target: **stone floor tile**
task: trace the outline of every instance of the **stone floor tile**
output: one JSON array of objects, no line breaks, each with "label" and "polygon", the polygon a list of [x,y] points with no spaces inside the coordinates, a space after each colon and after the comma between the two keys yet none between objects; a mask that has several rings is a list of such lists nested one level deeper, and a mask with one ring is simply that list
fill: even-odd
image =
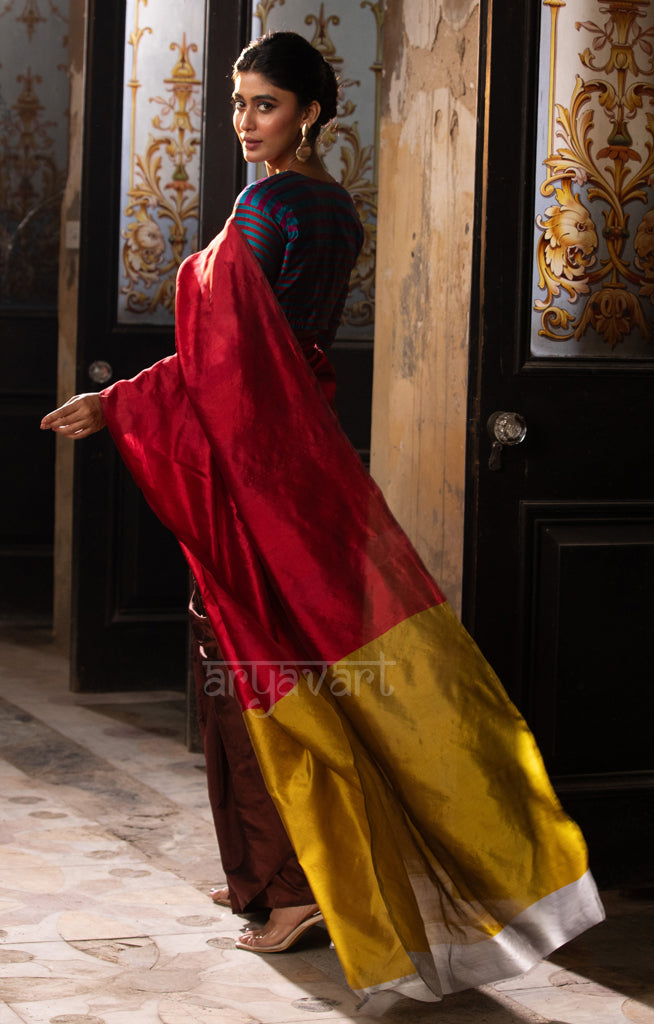
[{"label": "stone floor tile", "polygon": [[74,911],[65,910],[65,905],[52,912],[48,902],[44,901],[41,906],[23,907],[7,915],[3,915],[3,941],[11,944],[40,943],[56,942],[62,937],[58,928],[63,913],[72,914],[77,926],[70,941],[84,938],[97,928],[99,933],[92,938],[136,937],[143,934],[142,930],[135,927],[131,921],[106,920],[97,915],[84,915],[81,910],[77,916]]},{"label": "stone floor tile", "polygon": [[449,995],[438,1003],[421,1003],[384,993],[386,1003],[377,995],[363,1005],[353,1019],[362,1024],[544,1024],[544,1018],[502,994],[495,993],[489,985],[487,989],[468,991]]},{"label": "stone floor tile", "polygon": [[[135,902],[114,903],[107,905],[97,903],[82,910],[70,910],[59,915],[57,922],[58,933],[68,941],[90,938],[111,938],[130,935],[165,935],[173,932],[182,933],[199,928],[208,929],[213,927],[213,917],[204,911],[204,902],[193,902],[186,899],[186,887],[179,887],[185,890],[176,900],[172,887],[166,897],[171,902],[145,907]],[[199,914],[198,906],[203,912]]]},{"label": "stone floor tile", "polygon": [[537,1012],[547,1021],[566,1022],[573,1024],[623,1024],[625,1019],[621,1009],[625,999],[618,994],[605,991],[598,987],[594,991],[589,981],[590,990],[573,992],[544,989],[522,992],[519,1003]]},{"label": "stone floor tile", "polygon": [[521,1003],[540,1013],[549,1020],[553,1018],[557,1021],[570,1021],[574,1024],[621,1024],[625,1021],[642,1019],[654,1023],[654,988],[642,998],[628,998],[618,990],[608,988],[592,980],[580,976],[574,977],[563,971],[568,977],[565,984],[560,977],[553,976],[548,987],[521,991],[518,997]]},{"label": "stone floor tile", "polygon": [[66,941],[62,939],[55,942],[11,943],[5,942],[0,948],[0,963],[3,967],[0,989],[4,980],[28,975],[57,977],[73,975],[77,977],[96,979],[101,983],[114,977],[125,969],[149,969],[159,958],[158,946],[148,937],[139,937],[120,939]]},{"label": "stone floor tile", "polygon": [[214,947],[209,951],[213,954],[210,966],[202,972],[200,982],[193,994],[207,1006],[215,999],[228,1008],[241,1010],[251,1019],[269,1024],[275,1022],[286,1024],[311,1013],[313,1019],[332,1018],[337,1008],[340,1016],[345,1012],[354,1012],[360,1000],[347,988],[337,984],[310,963],[310,950],[304,954],[294,953],[274,958],[259,958],[235,949]]},{"label": "stone floor tile", "polygon": [[557,968],[548,961],[542,961],[537,964],[529,971],[523,974],[498,982],[493,985],[493,989],[503,992],[512,993],[516,993],[524,989],[535,989],[549,984],[549,979],[552,974]]},{"label": "stone floor tile", "polygon": [[159,1024],[261,1024],[256,1021],[246,1012],[238,1008],[226,1007],[218,1002],[208,1003],[195,997],[191,1000],[181,999],[170,999],[164,1000],[158,1005]]},{"label": "stone floor tile", "polygon": [[222,880],[201,758],[183,749],[183,705],[179,694],[70,694],[67,689],[67,665],[44,645],[25,649],[0,637],[0,878],[0,1024],[306,1024],[320,1020],[340,1024],[641,1024],[654,1024],[654,983],[651,950],[654,946],[654,902],[629,901],[620,894],[607,894],[609,920],[518,978],[451,996],[437,1004],[421,1004],[385,992],[363,1004],[349,988],[326,933],[280,957],[261,957],[234,949],[234,940],[249,920],[212,904],[207,887]]},{"label": "stone floor tile", "polygon": [[87,823],[67,828],[40,828],[32,829],[28,826],[17,831],[9,847],[3,846],[0,852],[1,856],[19,860],[23,855],[27,861],[31,858],[54,867],[61,865],[86,864],[89,860],[106,862],[120,859],[123,864],[134,864],[140,861],[133,851],[108,831],[97,825],[93,826]]},{"label": "stone floor tile", "polygon": [[70,941],[92,938],[109,938],[191,932],[200,929],[216,936],[226,932],[237,934],[231,920],[220,919],[201,894],[183,883],[165,890],[157,890],[168,902],[145,907],[136,900],[126,896],[121,899],[95,899],[90,892],[65,890],[62,885],[57,886],[50,868],[50,874],[44,869],[38,875],[53,892],[16,893],[15,899],[1,899],[3,941],[12,943],[55,941],[61,938]]},{"label": "stone floor tile", "polygon": [[57,998],[17,1003],[14,1008],[24,1024],[162,1024],[158,1011],[158,999],[142,999],[118,1002],[100,996],[88,999],[81,997]]},{"label": "stone floor tile", "polygon": [[625,1020],[634,1024],[654,1024],[654,999],[650,998],[646,1003],[631,999],[626,1000],[622,1005],[622,1013]]},{"label": "stone floor tile", "polygon": [[25,1019],[19,1016],[12,1008],[0,1001],[0,1024],[24,1024]]},{"label": "stone floor tile", "polygon": [[[89,826],[86,819],[59,801],[53,800],[52,794],[44,790],[35,791],[34,784],[23,778],[12,776],[10,781],[5,778],[3,788],[5,793],[0,800],[0,828],[13,834],[32,836],[51,830],[54,834],[60,826],[68,833],[74,829]],[[106,829],[94,824],[93,832],[107,835]],[[11,787],[11,796],[5,795]],[[46,836],[43,845],[48,845]]]}]

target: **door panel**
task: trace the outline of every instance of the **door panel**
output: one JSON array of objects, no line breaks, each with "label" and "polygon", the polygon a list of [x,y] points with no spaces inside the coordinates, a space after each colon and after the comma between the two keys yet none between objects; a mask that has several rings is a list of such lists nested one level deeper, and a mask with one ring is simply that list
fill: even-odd
[{"label": "door panel", "polygon": [[654,744],[654,723],[651,716],[641,715],[642,696],[649,688],[654,660],[654,635],[645,612],[650,606],[648,578],[654,569],[654,504],[595,504],[522,502],[520,508],[522,545],[526,554],[525,581],[528,588],[525,600],[530,657],[526,669],[531,706],[528,711],[541,740],[541,748],[554,775],[645,771],[651,767],[651,751]]},{"label": "door panel", "polygon": [[111,602],[114,621],[127,623],[134,616],[150,614],[164,620],[168,615],[173,622],[179,617],[180,594],[185,594],[187,575],[184,560],[179,558],[178,543],[167,529],[157,534],[154,558],[152,536],[153,522],[148,505],[142,499],[141,493],[129,474],[121,471],[115,474],[116,490],[113,496],[115,553],[112,557],[114,591]]},{"label": "door panel", "polygon": [[342,428],[366,465],[370,464],[370,446],[373,366],[373,341],[337,340],[329,351],[329,357],[335,369],[337,378],[336,411]]},{"label": "door panel", "polygon": [[54,439],[38,430],[41,417],[55,405],[57,364],[57,293],[60,208],[68,154],[68,110],[69,106],[67,0],[37,13],[21,11],[19,5],[3,5],[0,35],[0,457],[2,489],[0,508],[0,621],[16,625],[50,627],[52,622],[53,567]]},{"label": "door panel", "polygon": [[[483,56],[489,84],[480,139],[480,160],[484,168],[478,196],[478,266],[471,360],[464,620],[533,728],[558,792],[587,834],[594,869],[604,884],[642,879],[650,876],[654,843],[652,804],[654,781],[653,593],[651,586],[654,532],[653,440],[650,425],[654,377],[651,323],[636,331],[637,316],[621,320],[622,338],[601,333],[612,313],[603,274],[613,265],[624,267],[638,246],[637,226],[652,199],[651,188],[622,224],[632,247],[617,254],[617,232],[590,227],[580,247],[579,224],[592,208],[587,184],[562,171],[548,199],[548,214],[536,214],[534,194],[546,173],[538,156],[538,102],[548,102],[548,89],[538,82],[539,54],[548,53],[551,4],[486,5],[487,31]],[[544,245],[543,218],[549,218],[549,238],[575,207],[559,252],[567,260],[588,258],[575,279],[571,262],[558,279],[583,283],[574,301],[548,321],[536,314],[543,254],[548,253],[547,273],[554,274],[555,256]],[[499,410],[522,415],[528,429],[523,443],[503,447],[495,460],[487,422]],[[554,323],[578,325],[558,347],[554,329],[547,350],[538,331]],[[629,310],[635,301],[615,270],[611,287]],[[576,61],[585,44],[582,37],[574,41]],[[595,129],[610,130],[595,114]],[[553,132],[553,149],[566,143]]]},{"label": "door panel", "polygon": [[[177,542],[152,513],[118,457],[106,430],[75,446],[75,524],[72,688],[90,690],[186,688],[188,572]],[[189,193],[184,166],[175,168],[168,191],[161,189],[162,204],[168,195],[181,196],[180,203],[160,207],[172,215],[157,222],[150,201],[167,179],[154,146],[139,156],[142,173],[135,171],[128,241],[135,243],[128,249],[119,231],[123,95],[124,90],[125,2],[111,4],[91,3],[89,25],[89,73],[87,82],[77,392],[94,390],[88,369],[95,360],[110,364],[114,380],[129,378],[174,350],[174,325],[152,322],[166,318],[159,304],[154,318],[118,315],[119,290],[128,287],[138,305],[139,293],[162,295],[154,278],[171,253],[162,254],[163,242],[170,242],[175,253],[177,223],[172,219]],[[241,183],[225,82],[234,56],[242,44],[244,3],[234,0],[209,6],[206,52],[211,55],[204,81],[204,123],[210,125],[204,152],[204,188],[200,188],[200,239],[208,240],[227,216]],[[147,8],[134,8],[144,21],[132,38],[148,41]],[[181,114],[174,128],[184,121],[187,133],[178,143],[182,154],[191,131]],[[171,65],[182,52],[183,41],[175,36]],[[162,86],[162,93],[174,86],[175,68]],[[142,238],[155,239],[151,251],[141,245]],[[180,83],[184,85],[188,64],[181,64]],[[186,92],[178,102],[192,110]],[[196,68],[195,94],[201,85]]]},{"label": "door panel", "polygon": [[[3,385],[0,389],[0,462],[2,466],[3,498],[0,508],[0,621],[23,626],[51,627],[52,617],[53,536],[52,531],[54,500],[54,439],[39,431],[38,424],[43,414],[55,405],[56,355],[57,331],[55,317],[35,320],[24,316],[16,330],[7,330],[7,321],[0,320],[2,347],[21,353],[26,365],[16,372],[0,370]],[[29,368],[40,363],[39,369],[30,380]]]}]

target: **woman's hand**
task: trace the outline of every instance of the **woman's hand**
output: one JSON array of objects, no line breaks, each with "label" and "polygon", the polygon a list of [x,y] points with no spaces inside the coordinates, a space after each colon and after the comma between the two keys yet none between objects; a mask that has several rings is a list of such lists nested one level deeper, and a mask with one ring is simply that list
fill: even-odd
[{"label": "woman's hand", "polygon": [[52,429],[75,440],[86,437],[102,429],[106,424],[102,406],[102,401],[96,393],[90,393],[72,397],[62,406],[46,415],[42,420],[40,425],[41,429]]}]

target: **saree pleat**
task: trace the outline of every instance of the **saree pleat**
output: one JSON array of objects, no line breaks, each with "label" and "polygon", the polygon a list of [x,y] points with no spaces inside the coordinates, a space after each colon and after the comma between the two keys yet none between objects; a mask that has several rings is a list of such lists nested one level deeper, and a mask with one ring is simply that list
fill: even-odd
[{"label": "saree pleat", "polygon": [[425,999],[520,972],[603,917],[581,833],[556,800],[532,736],[481,653],[457,620],[341,430],[274,298],[272,291],[233,222],[209,247],[184,262],[177,280],[177,354],[103,393],[106,417],[118,449],[155,512],[178,537],[193,573],[226,664],[212,685],[238,697],[264,779],[325,918],[351,987],[364,993],[390,986]]}]

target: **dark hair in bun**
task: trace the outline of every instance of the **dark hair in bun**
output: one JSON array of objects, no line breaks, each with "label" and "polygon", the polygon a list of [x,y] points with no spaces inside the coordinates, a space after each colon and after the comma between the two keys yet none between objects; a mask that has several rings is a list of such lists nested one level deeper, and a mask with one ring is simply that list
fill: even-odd
[{"label": "dark hair in bun", "polygon": [[292,92],[297,96],[299,107],[306,107],[315,99],[321,106],[320,115],[310,131],[310,136],[314,141],[321,128],[336,116],[338,87],[334,70],[315,47],[299,34],[288,31],[270,32],[250,43],[235,61],[232,74],[233,79],[241,72],[256,72],[262,75],[278,88]]}]

